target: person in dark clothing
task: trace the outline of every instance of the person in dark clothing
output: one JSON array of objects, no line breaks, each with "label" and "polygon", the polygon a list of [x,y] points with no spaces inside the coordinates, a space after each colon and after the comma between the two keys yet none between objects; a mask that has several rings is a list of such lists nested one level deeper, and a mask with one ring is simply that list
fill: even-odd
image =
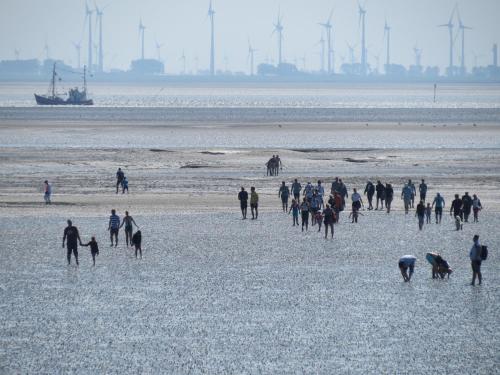
[{"label": "person in dark clothing", "polygon": [[82,244],[82,246],[90,246],[91,253],[93,261],[93,266],[95,266],[95,258],[99,253],[98,244],[96,241],[95,237],[91,237],[91,241],[86,244]]},{"label": "person in dark clothing", "polygon": [[345,205],[345,201],[348,197],[348,191],[346,186],[343,182],[341,178],[340,180],[339,178],[340,190],[339,192],[343,199]]},{"label": "person in dark clothing", "polygon": [[288,186],[286,186],[285,181],[282,181],[282,184],[279,189],[279,196],[281,199],[283,212],[285,212],[285,214],[288,210],[288,200],[290,193]]},{"label": "person in dark clothing", "polygon": [[391,206],[393,199],[394,191],[391,184],[389,183],[387,183],[384,190],[385,200],[385,204],[387,211],[388,214],[389,212],[390,214]]},{"label": "person in dark clothing", "polygon": [[468,192],[467,193],[466,191],[464,196],[462,196],[462,202],[463,218],[465,222],[468,222],[468,217],[470,216],[473,202],[471,197]]},{"label": "person in dark clothing", "polygon": [[420,200],[425,202],[426,198],[427,190],[428,189],[427,184],[426,185],[424,178],[423,180],[422,178],[421,183],[419,186]]},{"label": "person in dark clothing", "polygon": [[308,230],[310,206],[309,204],[306,197],[305,198],[304,196],[303,201],[300,206],[301,217],[302,221],[302,231],[304,231],[304,227],[305,225],[306,231]]},{"label": "person in dark clothing", "polygon": [[116,194],[118,194],[119,188],[121,185],[122,187],[122,183],[125,176],[123,170],[122,172],[121,168],[118,168],[118,170],[116,173],[116,180],[117,178],[116,187]]},{"label": "person in dark clothing", "polygon": [[417,204],[416,211],[416,215],[418,218],[418,222],[419,230],[422,230],[424,224],[425,212],[426,211],[424,201],[422,200]]},{"label": "person in dark clothing", "polygon": [[330,227],[331,234],[331,238],[333,238],[334,232],[335,213],[328,203],[326,206],[323,212],[325,228],[325,239],[327,238],[329,229]]},{"label": "person in dark clothing", "polygon": [[138,230],[132,237],[132,242],[135,247],[135,256],[137,259],[137,254],[139,250],[141,260],[142,258],[142,250],[141,245],[142,239],[142,235],[140,230]]},{"label": "person in dark clothing", "polygon": [[298,204],[300,201],[300,195],[302,188],[301,184],[296,180],[298,179],[294,179],[294,181],[291,186],[291,189],[294,196],[294,198]]},{"label": "person in dark clothing", "polygon": [[242,218],[243,220],[246,219],[247,214],[248,200],[248,194],[245,190],[244,187],[241,187],[241,191],[238,194],[238,199],[240,202],[240,206],[242,214]]},{"label": "person in dark clothing", "polygon": [[67,249],[67,257],[68,265],[70,265],[71,259],[71,255],[73,252],[76,262],[77,266],[79,265],[78,256],[78,249],[77,251],[78,243],[82,245],[78,230],[75,226],[72,225],[72,221],[68,219],[67,224],[69,225],[65,228],[63,238],[62,245],[63,249],[66,241]]},{"label": "person in dark clothing", "polygon": [[368,181],[365,188],[364,193],[367,197],[369,205],[368,210],[373,210],[372,201],[373,197],[375,193],[375,187],[371,181]]},{"label": "person in dark clothing", "polygon": [[475,234],[473,238],[473,245],[469,253],[473,273],[471,285],[474,286],[477,276],[480,286],[482,282],[481,266],[482,260],[481,255],[482,247],[479,241],[479,235]]},{"label": "person in dark clothing", "polygon": [[462,221],[463,219],[463,213],[462,208],[463,204],[461,199],[460,199],[458,194],[455,194],[455,198],[452,202],[450,209],[450,215],[454,214],[452,215],[455,217],[459,216]]},{"label": "person in dark clothing", "polygon": [[379,201],[380,199],[381,207],[380,209],[383,210],[384,208],[385,192],[385,188],[383,184],[378,179],[377,184],[375,190],[376,188],[376,206],[375,210],[378,210],[379,208]]}]

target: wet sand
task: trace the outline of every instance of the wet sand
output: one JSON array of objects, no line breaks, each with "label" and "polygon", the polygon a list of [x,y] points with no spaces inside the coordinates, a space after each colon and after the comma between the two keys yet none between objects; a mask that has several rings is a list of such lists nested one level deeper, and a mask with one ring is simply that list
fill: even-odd
[{"label": "wet sand", "polygon": [[[276,124],[240,124],[228,127],[215,123],[184,125],[166,123],[149,127],[112,123],[51,124],[30,120],[23,124],[0,120],[0,240],[2,255],[0,266],[1,320],[0,373],[126,373],[130,372],[209,373],[427,373],[438,370],[447,373],[495,373],[500,336],[496,311],[500,306],[498,290],[500,259],[494,249],[500,248],[500,166],[499,127],[489,124],[447,126],[380,124],[292,124],[284,130]],[[367,179],[394,183],[395,193],[394,213],[362,211],[359,225],[350,224],[344,212],[332,241],[313,231],[304,234],[291,226],[291,217],[280,212],[278,188],[281,181],[322,179],[328,187],[335,176],[343,177],[348,187],[363,190]],[[466,223],[463,231],[454,232],[452,219],[445,213],[442,225],[429,224],[419,233],[414,213],[405,216],[398,196],[404,180],[426,178],[431,198],[438,191],[445,195],[448,207],[453,193],[478,193],[484,206],[479,224]],[[121,215],[127,208],[142,228],[144,239],[144,260],[136,261],[131,250],[123,244],[123,232],[117,249],[108,246],[107,218],[112,207]],[[102,250],[93,270],[87,248],[80,248],[81,268],[65,265],[65,250],[60,247],[62,232],[68,217],[78,226],[85,242],[95,234]],[[484,286],[471,288],[468,252],[474,232],[492,249],[484,265]],[[236,194],[241,186],[256,186],[261,198],[261,214],[258,221],[241,221]],[[425,252],[439,250],[455,270],[450,280],[431,280]],[[397,267],[397,257],[410,252],[419,258],[413,282],[403,283]],[[265,177],[264,162],[274,153],[279,153],[285,166],[280,177]],[[114,174],[121,165],[129,179],[129,195],[114,194]],[[53,205],[43,205],[42,181],[49,178],[54,188]],[[286,147],[273,147],[285,138]],[[388,147],[365,147],[382,142]]]}]

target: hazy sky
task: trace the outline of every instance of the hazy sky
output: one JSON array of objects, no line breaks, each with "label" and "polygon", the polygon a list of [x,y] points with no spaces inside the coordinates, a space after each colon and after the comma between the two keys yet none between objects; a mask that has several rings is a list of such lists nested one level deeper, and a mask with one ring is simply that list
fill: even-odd
[{"label": "hazy sky", "polygon": [[[248,71],[248,37],[256,50],[256,64],[267,60],[277,60],[277,37],[271,34],[280,8],[284,31],[283,51],[285,60],[298,63],[302,67],[304,55],[307,69],[319,69],[321,27],[316,23],[325,21],[333,7],[332,21],[337,70],[343,58],[348,59],[347,42],[356,46],[355,57],[360,60],[360,29],[358,25],[357,1],[351,0],[213,0],[216,26],[216,68],[237,71]],[[490,64],[492,44],[500,41],[500,0],[365,0],[367,36],[368,60],[373,67],[376,63],[374,56],[380,55],[381,65],[385,58],[384,37],[384,19],[391,25],[391,61],[407,65],[414,63],[414,44],[423,49],[422,65],[448,65],[448,30],[436,26],[447,22],[453,8],[457,2],[464,24],[474,29],[466,31],[466,65],[472,66],[475,54],[480,65]],[[182,70],[181,56],[184,50],[188,70],[194,70],[197,56],[199,69],[208,69],[209,59],[210,24],[207,16],[208,0],[97,0],[98,6],[105,7],[103,20],[104,60],[105,71],[112,67],[127,69],[131,60],[139,57],[140,47],[138,32],[139,18],[146,25],[145,44],[145,57],[156,58],[155,39],[164,45],[161,49],[161,58],[165,61],[167,73],[176,73]],[[84,32],[85,0],[0,0],[0,59],[13,59],[15,48],[19,50],[20,58],[44,58],[44,44],[49,45],[50,57],[62,59],[76,66],[76,51],[71,42],[82,42],[82,61],[87,61],[88,31]],[[460,38],[456,39],[455,57],[458,65]],[[93,16],[93,37],[97,36]],[[94,7],[94,1],[90,0],[88,4]],[[455,16],[454,25],[459,24]]]}]

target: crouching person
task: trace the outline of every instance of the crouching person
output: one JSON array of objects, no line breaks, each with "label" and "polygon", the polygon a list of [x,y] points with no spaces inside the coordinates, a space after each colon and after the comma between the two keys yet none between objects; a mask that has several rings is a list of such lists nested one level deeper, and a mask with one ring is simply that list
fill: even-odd
[{"label": "crouching person", "polygon": [[447,274],[448,278],[453,271],[446,260],[445,260],[437,253],[427,253],[426,258],[432,266],[432,279],[440,277],[443,279]]},{"label": "crouching person", "polygon": [[417,258],[415,256],[411,255],[403,255],[399,260],[398,265],[402,275],[405,282],[409,282],[414,272],[414,269]]}]

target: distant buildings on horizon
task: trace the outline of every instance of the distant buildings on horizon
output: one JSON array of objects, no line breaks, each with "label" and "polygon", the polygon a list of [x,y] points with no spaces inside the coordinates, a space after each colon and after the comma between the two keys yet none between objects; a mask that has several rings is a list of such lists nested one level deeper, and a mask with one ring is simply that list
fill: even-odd
[{"label": "distant buildings on horizon", "polygon": [[[255,75],[239,71],[217,70],[213,76],[211,70],[199,70],[195,72],[179,74],[166,74],[164,62],[156,59],[146,59],[142,58],[132,61],[129,70],[112,69],[106,72],[97,72],[96,66],[92,67],[91,80],[101,81],[112,80],[138,80],[142,79],[155,80],[170,79],[191,81],[198,80],[226,81],[235,80],[249,80],[264,81],[283,80],[339,82],[351,81],[424,81],[435,80],[500,82],[500,70],[498,66],[497,45],[495,44],[492,50],[492,58],[491,65],[485,66],[475,66],[469,73],[459,66],[448,67],[443,73],[437,66],[425,66],[415,64],[408,67],[398,64],[385,64],[381,72],[378,67],[367,66],[368,72],[364,75],[361,63],[355,62],[341,64],[338,71],[334,74],[319,70],[314,71],[310,70],[299,69],[296,64],[285,62],[279,64],[263,63],[257,65],[257,70]],[[65,64],[62,60],[46,59],[41,61],[34,59],[23,60],[22,59],[0,61],[0,80],[44,80],[50,77],[53,65],[56,62],[59,76],[64,76],[66,80],[71,80],[71,74],[79,74],[82,70]]]}]

